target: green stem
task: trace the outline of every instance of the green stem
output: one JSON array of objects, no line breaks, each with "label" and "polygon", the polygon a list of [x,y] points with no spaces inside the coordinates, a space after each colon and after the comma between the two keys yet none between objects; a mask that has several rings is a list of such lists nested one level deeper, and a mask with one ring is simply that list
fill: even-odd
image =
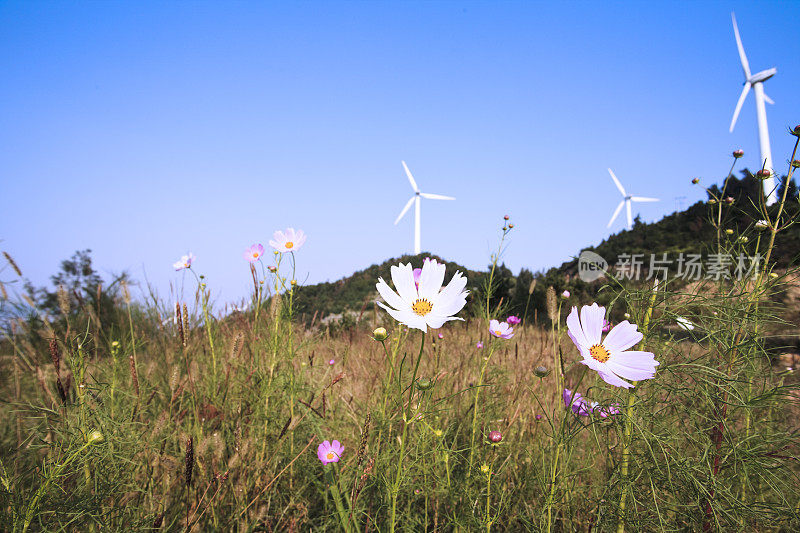
[{"label": "green stem", "polygon": [[406,446],[407,436],[407,431],[411,421],[412,400],[418,368],[423,354],[425,339],[425,333],[423,332],[421,338],[420,350],[415,365],[412,379],[409,388],[408,405],[403,417],[403,427],[400,451],[398,460],[396,477],[392,487],[392,504],[390,530],[393,533],[396,527],[396,520],[397,498],[401,481],[402,465]]},{"label": "green stem", "polygon": [[[635,399],[635,388],[638,382],[633,382],[633,386],[628,391],[628,399],[625,412],[623,445],[621,461],[621,476],[623,484],[619,505],[619,511],[617,527],[617,533],[624,533],[625,527],[625,512],[627,500],[628,486],[628,479],[632,433],[633,424],[631,423]],[[659,282],[656,278],[647,310],[643,322],[643,330],[646,336],[657,294]],[[643,347],[645,341],[643,340],[639,347]]]},{"label": "green stem", "polygon": [[482,389],[485,372],[495,348],[495,343],[493,342],[490,348],[490,350],[481,368],[479,379],[477,384],[473,406],[473,416],[471,428],[470,454],[468,464],[468,475],[471,475],[473,464],[475,445],[475,440],[477,429],[477,420],[479,404],[479,398],[481,389]]}]

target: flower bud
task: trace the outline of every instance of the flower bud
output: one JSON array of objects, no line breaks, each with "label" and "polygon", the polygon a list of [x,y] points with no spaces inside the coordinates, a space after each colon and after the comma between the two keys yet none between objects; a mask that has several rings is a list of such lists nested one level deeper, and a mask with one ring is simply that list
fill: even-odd
[{"label": "flower bud", "polygon": [[493,444],[498,444],[501,442],[503,438],[501,433],[500,432],[495,430],[496,431],[491,431],[488,435],[488,440]]},{"label": "flower bud", "polygon": [[433,387],[434,383],[431,379],[427,378],[421,378],[417,380],[416,386],[418,390],[425,391],[429,390]]},{"label": "flower bud", "polygon": [[800,125],[798,125],[794,127],[794,128],[790,133],[795,136],[800,137]]},{"label": "flower bud", "polygon": [[734,231],[733,229],[727,229],[725,230],[726,234],[731,235],[735,232]]},{"label": "flower bud", "polygon": [[508,221],[510,219],[509,215],[504,215],[504,220]]},{"label": "flower bud", "polygon": [[443,435],[443,431],[440,429],[435,429],[434,431],[434,435],[437,437],[441,437]]},{"label": "flower bud", "polygon": [[711,205],[715,205],[717,202],[717,200],[715,199],[710,199],[709,201],[708,199],[708,204]]},{"label": "flower bud", "polygon": [[763,231],[769,228],[769,223],[765,220],[760,220],[755,223],[755,229],[759,231]]},{"label": "flower bud", "polygon": [[766,179],[770,177],[771,173],[769,169],[762,169],[757,172],[755,177],[762,180]]},{"label": "flower bud", "polygon": [[570,298],[571,294],[568,290],[564,290],[561,295],[562,297],[562,298],[566,299]]},{"label": "flower bud", "polygon": [[480,468],[480,469],[483,474],[487,474],[490,472],[490,468],[488,464],[484,463]]},{"label": "flower bud", "polygon": [[699,178],[693,178],[692,181],[693,184],[698,184],[700,180]]},{"label": "flower bud", "polygon": [[744,153],[743,150],[738,149],[740,150],[735,150],[732,155],[733,155],[734,158],[739,159],[739,158],[743,157]]},{"label": "flower bud", "polygon": [[734,203],[734,198],[729,196],[725,198],[724,201],[726,204],[730,205]]},{"label": "flower bud", "polygon": [[793,160],[791,163],[791,167],[795,169],[800,168],[800,160]]},{"label": "flower bud", "polygon": [[93,430],[88,433],[86,438],[87,444],[92,445],[100,444],[104,441],[104,437],[102,433],[98,430]]},{"label": "flower bud", "polygon": [[388,334],[385,328],[381,327],[377,327],[373,332],[373,338],[377,341],[381,342],[387,339],[388,338]]},{"label": "flower bud", "polygon": [[538,366],[534,369],[534,373],[537,377],[542,378],[546,377],[551,372],[544,366]]},{"label": "flower bud", "polygon": [[514,227],[514,224],[508,224],[508,228],[511,229]]},{"label": "flower bud", "polygon": [[747,243],[749,240],[750,239],[746,236],[743,235],[738,237],[737,242],[742,243]]}]

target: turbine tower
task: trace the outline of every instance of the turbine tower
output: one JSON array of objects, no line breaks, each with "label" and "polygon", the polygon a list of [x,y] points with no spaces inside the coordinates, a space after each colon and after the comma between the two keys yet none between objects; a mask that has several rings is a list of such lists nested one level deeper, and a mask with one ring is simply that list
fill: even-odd
[{"label": "turbine tower", "polygon": [[737,119],[747,95],[752,86],[755,96],[761,158],[759,170],[763,164],[765,169],[770,171],[770,176],[763,181],[764,193],[767,199],[767,205],[773,205],[777,200],[777,192],[775,184],[773,163],[771,153],[766,115],[765,102],[775,103],[764,93],[763,82],[775,75],[777,71],[775,67],[758,72],[753,75],[750,70],[749,64],[743,47],[734,13],[732,13],[732,22],[740,59],[745,78],[744,87],[737,103],[733,116],[729,131],[733,131]]},{"label": "turbine tower", "polygon": [[455,198],[436,194],[424,193],[420,191],[415,180],[405,162],[401,162],[413,190],[414,194],[404,207],[394,223],[396,226],[410,208],[412,204],[415,204],[414,248],[414,254],[421,254],[421,239],[420,216],[420,206],[421,198],[436,200],[455,200]]},{"label": "turbine tower", "polygon": [[633,226],[631,202],[656,202],[660,199],[628,195],[620,182],[609,167],[608,171],[613,181],[623,197],[622,201],[618,205],[611,218],[607,226],[610,228],[624,206],[626,207],[627,215],[627,229],[630,230]]}]

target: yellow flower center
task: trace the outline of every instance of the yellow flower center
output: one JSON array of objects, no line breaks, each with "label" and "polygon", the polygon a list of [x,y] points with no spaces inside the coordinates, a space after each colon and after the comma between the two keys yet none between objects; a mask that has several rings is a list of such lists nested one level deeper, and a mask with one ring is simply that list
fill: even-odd
[{"label": "yellow flower center", "polygon": [[424,299],[417,299],[412,305],[412,311],[416,314],[420,316],[424,316],[428,314],[432,311],[432,304],[428,300],[423,298]]},{"label": "yellow flower center", "polygon": [[599,362],[604,363],[608,361],[610,354],[608,350],[601,344],[596,344],[591,346],[589,350],[591,356]]},{"label": "yellow flower center", "polygon": [[285,246],[285,248],[289,249],[293,248],[293,242],[289,241],[287,241],[284,246]]},{"label": "yellow flower center", "polygon": [[332,452],[328,452],[326,455],[326,458],[329,460],[333,460],[335,456],[336,455]]},{"label": "yellow flower center", "polygon": [[501,330],[495,330],[495,332],[494,332],[496,336],[501,336],[502,334]]}]

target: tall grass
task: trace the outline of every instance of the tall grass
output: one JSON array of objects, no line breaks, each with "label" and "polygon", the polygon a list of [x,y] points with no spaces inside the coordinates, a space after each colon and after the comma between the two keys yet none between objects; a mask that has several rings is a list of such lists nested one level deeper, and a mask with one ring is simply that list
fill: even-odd
[{"label": "tall grass", "polygon": [[[510,341],[489,336],[487,320],[502,317],[502,303],[492,304],[492,276],[477,298],[484,303],[482,314],[423,335],[379,314],[367,314],[349,331],[304,328],[294,321],[294,270],[303,253],[276,255],[272,268],[251,269],[255,289],[250,311],[224,314],[213,307],[212,281],[198,276],[195,301],[145,304],[123,295],[118,327],[100,328],[90,313],[41,316],[41,321],[12,321],[3,333],[0,444],[0,529],[11,531],[397,531],[795,531],[800,529],[800,492],[797,431],[798,389],[794,372],[777,366],[767,340],[785,325],[773,297],[798,278],[796,269],[774,272],[769,259],[778,232],[791,222],[782,214],[786,197],[777,207],[760,206],[768,229],[752,227],[730,236],[725,230],[727,205],[710,204],[708,222],[720,227],[711,249],[723,253],[760,252],[766,260],[745,279],[705,279],[688,285],[666,280],[621,284],[608,279],[602,289],[614,293],[612,306],[627,313],[645,334],[641,348],[653,352],[660,363],[656,376],[627,391],[610,386],[585,367],[565,331],[564,319],[571,306],[592,303],[564,300],[552,292],[549,325],[521,324]],[[569,407],[577,392],[605,406],[619,405],[619,414],[579,416]],[[345,446],[341,460],[323,467],[315,452],[322,441],[337,439]],[[10,261],[2,272],[4,306],[14,297],[6,290],[22,272]],[[510,229],[506,221],[493,266],[501,254]],[[690,331],[677,326],[679,318],[695,325]]]}]

